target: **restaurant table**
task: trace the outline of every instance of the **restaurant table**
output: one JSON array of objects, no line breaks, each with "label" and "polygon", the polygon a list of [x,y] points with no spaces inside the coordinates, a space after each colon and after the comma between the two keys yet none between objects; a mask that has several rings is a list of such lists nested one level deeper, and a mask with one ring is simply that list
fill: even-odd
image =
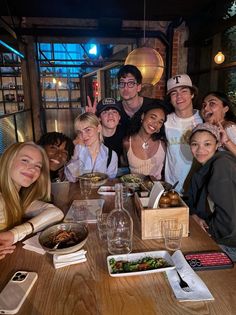
[{"label": "restaurant table", "polygon": [[[89,224],[89,236],[84,248],[87,252],[87,262],[58,269],[54,269],[52,262],[52,255],[47,254],[42,255],[23,249],[21,243],[18,243],[15,252],[0,261],[0,291],[4,287],[12,275],[19,270],[34,271],[38,273],[38,279],[28,297],[22,306],[18,314],[25,315],[74,314],[85,315],[89,314],[96,315],[146,315],[211,314],[218,314],[222,315],[236,314],[236,268],[220,270],[201,271],[197,273],[207,286],[214,297],[215,301],[195,302],[181,302],[177,301],[169,284],[165,273],[154,273],[147,275],[124,277],[111,277],[108,272],[106,258],[108,254],[106,246],[99,240],[95,224]],[[217,244],[190,218],[190,237],[183,238],[181,248],[182,252],[219,249]],[[134,210],[133,196],[125,200],[125,206],[132,215],[134,222],[133,252],[160,250],[165,250],[163,240],[140,240],[140,222]],[[59,205],[66,213],[72,201],[81,198],[78,184],[58,183],[57,188],[54,187],[54,202]],[[114,205],[114,196],[99,196],[94,189],[90,198],[105,198],[105,211],[110,211]]]}]

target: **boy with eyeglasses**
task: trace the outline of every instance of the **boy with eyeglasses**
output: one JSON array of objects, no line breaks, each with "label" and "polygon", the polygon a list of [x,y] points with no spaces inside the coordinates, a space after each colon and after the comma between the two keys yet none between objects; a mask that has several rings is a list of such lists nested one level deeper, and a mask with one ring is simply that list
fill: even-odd
[{"label": "boy with eyeglasses", "polygon": [[[120,124],[125,132],[128,130],[131,120],[136,114],[139,115],[146,108],[151,104],[155,103],[156,100],[151,98],[143,97],[139,95],[142,87],[142,75],[140,71],[136,66],[132,65],[123,65],[120,69],[117,75],[119,92],[122,100],[116,103],[120,105]],[[88,96],[88,106],[86,106],[86,111],[93,112],[95,113],[97,104],[95,99],[93,104]]]},{"label": "boy with eyeglasses", "polygon": [[140,96],[139,94],[141,90],[142,86],[142,75],[140,71],[136,66],[132,65],[125,65],[121,67],[117,75],[119,92],[122,100],[119,102],[121,110],[121,118],[120,122],[123,128],[126,130],[129,128],[130,122],[134,115],[138,115],[151,104],[155,103],[155,99]]}]

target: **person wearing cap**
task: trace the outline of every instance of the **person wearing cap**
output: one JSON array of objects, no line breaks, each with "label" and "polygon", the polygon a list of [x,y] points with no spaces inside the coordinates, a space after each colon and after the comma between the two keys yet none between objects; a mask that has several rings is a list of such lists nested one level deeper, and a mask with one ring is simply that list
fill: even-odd
[{"label": "person wearing cap", "polygon": [[217,126],[207,123],[203,123],[196,126],[192,131],[189,140],[191,151],[195,159],[201,164],[201,168],[193,175],[189,191],[189,203],[190,213],[195,220],[201,227],[204,230],[210,234],[212,238],[216,240],[228,254],[233,251],[236,255],[236,193],[236,159],[232,153],[225,151],[217,151],[220,144],[220,132]]},{"label": "person wearing cap", "polygon": [[174,108],[174,112],[168,115],[165,124],[165,130],[168,143],[167,146],[165,169],[165,180],[171,184],[178,182],[176,189],[179,193],[185,194],[187,190],[188,180],[188,175],[192,166],[192,156],[188,142],[188,133],[198,124],[202,122],[202,118],[201,118],[198,110],[193,109],[193,100],[197,93],[197,88],[192,83],[190,77],[186,74],[180,74],[174,76],[167,81],[167,95]]},{"label": "person wearing cap", "polygon": [[100,119],[102,127],[103,143],[117,153],[118,159],[118,167],[121,167],[122,161],[123,150],[122,143],[124,136],[124,129],[119,125],[120,118],[120,114],[121,110],[119,105],[117,101],[113,98],[104,98],[98,102],[96,109],[96,116]]},{"label": "person wearing cap", "polygon": [[[120,125],[126,134],[128,130],[131,122],[135,115],[138,115],[151,104],[153,104],[156,100],[161,101],[159,100],[141,96],[140,94],[142,87],[142,75],[140,71],[136,66],[128,64],[121,67],[118,72],[117,75],[119,93],[122,100],[118,102],[120,109],[120,116],[121,114]],[[96,100],[95,98],[93,104],[88,96],[87,98],[88,104],[86,107],[86,111],[95,113],[97,104]],[[167,108],[168,113],[170,108]]]}]

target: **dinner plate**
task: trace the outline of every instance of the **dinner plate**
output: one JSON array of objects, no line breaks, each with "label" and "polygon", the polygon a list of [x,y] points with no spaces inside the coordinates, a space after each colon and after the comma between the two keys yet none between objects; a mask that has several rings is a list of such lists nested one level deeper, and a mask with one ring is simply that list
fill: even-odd
[{"label": "dinner plate", "polygon": [[[115,255],[109,255],[107,258],[107,263],[109,274],[110,276],[115,277],[123,277],[130,276],[145,275],[153,273],[163,272],[169,270],[175,269],[175,266],[173,261],[169,253],[168,252],[163,250],[164,251],[156,251],[144,252],[127,254]],[[169,265],[168,267],[163,267],[155,269],[142,271],[123,272],[119,273],[112,273],[112,268],[109,262],[110,262],[111,259],[115,259],[115,261],[122,261],[135,262],[146,257],[157,258],[164,258],[165,260]]]},{"label": "dinner plate", "polygon": [[98,194],[103,195],[115,195],[115,187],[113,186],[100,186],[97,192]]},{"label": "dinner plate", "polygon": [[[113,195],[114,197],[115,193],[115,186],[100,186],[97,192],[98,194],[103,195]],[[123,194],[127,196],[128,197],[132,196],[134,193],[132,189],[125,187],[125,189],[123,189]]]}]

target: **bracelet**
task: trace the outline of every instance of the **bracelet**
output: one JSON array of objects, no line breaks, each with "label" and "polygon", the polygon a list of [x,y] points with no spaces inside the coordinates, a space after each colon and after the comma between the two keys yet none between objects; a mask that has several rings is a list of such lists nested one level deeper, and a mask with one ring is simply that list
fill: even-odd
[{"label": "bracelet", "polygon": [[32,229],[32,232],[30,233],[34,233],[34,225],[29,221],[27,221],[28,225],[29,223]]}]

